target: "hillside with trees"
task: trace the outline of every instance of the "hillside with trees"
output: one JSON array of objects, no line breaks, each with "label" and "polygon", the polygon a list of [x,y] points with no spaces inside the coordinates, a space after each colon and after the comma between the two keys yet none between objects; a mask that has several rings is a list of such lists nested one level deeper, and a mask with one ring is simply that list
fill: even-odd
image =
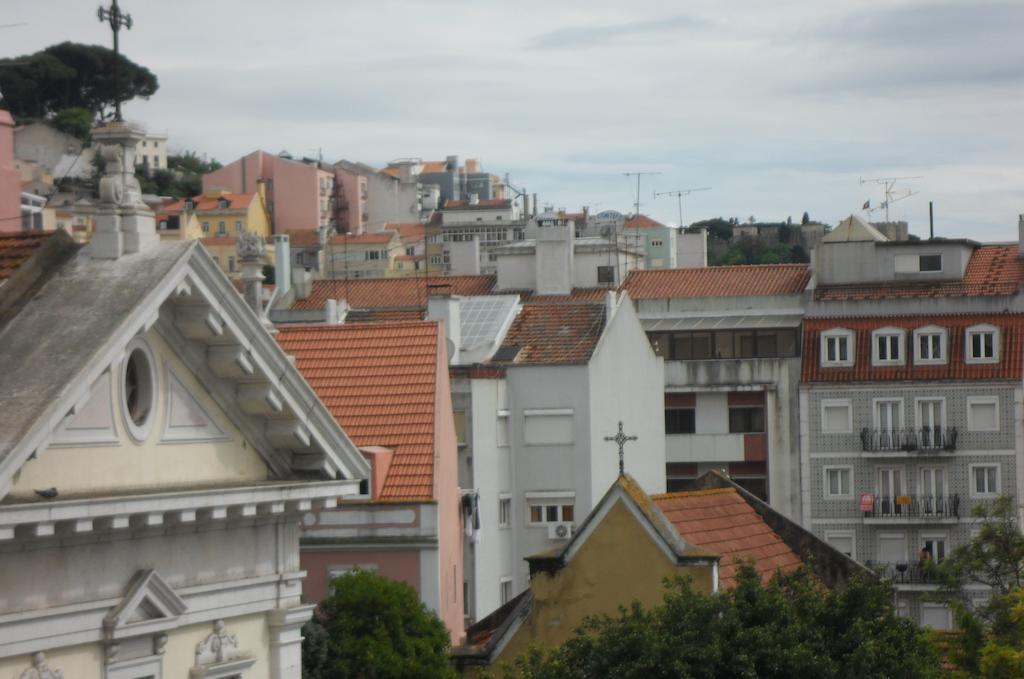
[{"label": "hillside with trees", "polygon": [[[805,236],[803,226],[816,227],[826,233],[831,227],[810,220],[809,216],[805,211],[801,224],[794,224],[791,219],[783,222],[759,222],[753,217],[742,223],[736,218],[725,219],[721,217],[694,222],[690,228],[705,228],[708,232],[708,261],[711,266],[751,264],[804,263],[809,262],[809,252],[814,243]],[[808,229],[812,233],[818,229]]]}]

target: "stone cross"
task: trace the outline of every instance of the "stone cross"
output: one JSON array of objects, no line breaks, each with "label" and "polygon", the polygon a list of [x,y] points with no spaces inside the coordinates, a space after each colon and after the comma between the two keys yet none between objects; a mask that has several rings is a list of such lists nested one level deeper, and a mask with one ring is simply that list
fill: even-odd
[{"label": "stone cross", "polygon": [[97,14],[100,22],[108,22],[113,33],[113,43],[115,55],[114,68],[115,102],[115,121],[122,121],[121,105],[119,37],[119,32],[122,26],[130,31],[133,24],[131,16],[121,11],[116,0],[112,0],[110,9],[99,8]]},{"label": "stone cross", "polygon": [[639,440],[637,436],[628,436],[624,434],[623,425],[622,421],[618,421],[618,433],[614,436],[608,436],[604,437],[604,441],[614,442],[618,445],[619,465],[619,475],[624,475],[624,447],[627,442]]}]

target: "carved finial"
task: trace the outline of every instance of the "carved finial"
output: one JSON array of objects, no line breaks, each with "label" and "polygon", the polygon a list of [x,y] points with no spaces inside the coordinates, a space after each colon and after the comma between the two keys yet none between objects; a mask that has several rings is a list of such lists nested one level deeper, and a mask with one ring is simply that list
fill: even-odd
[{"label": "carved finial", "polygon": [[266,245],[263,237],[255,233],[248,231],[244,231],[237,237],[236,246],[237,254],[241,260],[262,260],[266,252]]}]

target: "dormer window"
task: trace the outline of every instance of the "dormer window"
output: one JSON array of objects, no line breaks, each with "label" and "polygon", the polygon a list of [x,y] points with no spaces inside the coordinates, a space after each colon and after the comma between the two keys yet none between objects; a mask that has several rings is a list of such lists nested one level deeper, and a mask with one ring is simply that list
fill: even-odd
[{"label": "dormer window", "polygon": [[874,365],[904,365],[904,343],[905,333],[902,329],[894,328],[883,328],[873,332],[872,337],[873,348],[872,361]]},{"label": "dormer window", "polygon": [[990,325],[977,325],[967,328],[965,342],[965,362],[970,363],[993,363],[999,360],[999,333],[997,327]]},{"label": "dormer window", "polygon": [[225,209],[229,207],[229,202],[227,199],[223,198],[219,198],[218,201],[218,208],[223,209]]},{"label": "dormer window", "polygon": [[947,362],[947,340],[948,334],[945,329],[937,326],[925,326],[914,331],[914,341],[915,351],[914,362],[918,365],[932,365],[943,364]]},{"label": "dormer window", "polygon": [[187,210],[193,210],[195,209],[195,205],[194,201],[190,198],[184,200],[184,209]]},{"label": "dormer window", "polygon": [[853,365],[854,336],[851,331],[844,329],[834,329],[823,332],[821,338],[821,364],[826,367],[848,367]]},{"label": "dormer window", "polygon": [[928,273],[943,272],[942,254],[909,254],[907,255],[896,255],[894,259],[895,272],[898,274],[919,273]]}]

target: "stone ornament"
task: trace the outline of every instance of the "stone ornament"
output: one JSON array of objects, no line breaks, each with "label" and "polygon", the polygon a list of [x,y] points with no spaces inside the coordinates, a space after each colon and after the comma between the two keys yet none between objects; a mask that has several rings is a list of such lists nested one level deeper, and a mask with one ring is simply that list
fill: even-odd
[{"label": "stone ornament", "polygon": [[261,259],[265,254],[266,250],[266,246],[263,238],[257,234],[249,231],[243,231],[237,238],[236,249],[240,259]]},{"label": "stone ornament", "polygon": [[31,668],[27,669],[20,675],[19,679],[63,679],[63,671],[50,669],[46,661],[44,652],[38,652],[33,655]]},{"label": "stone ornament", "polygon": [[237,636],[226,632],[226,627],[223,620],[216,620],[214,624],[214,631],[203,641],[197,644],[195,656],[195,667],[199,668],[214,663],[220,663],[240,657],[239,644]]}]

